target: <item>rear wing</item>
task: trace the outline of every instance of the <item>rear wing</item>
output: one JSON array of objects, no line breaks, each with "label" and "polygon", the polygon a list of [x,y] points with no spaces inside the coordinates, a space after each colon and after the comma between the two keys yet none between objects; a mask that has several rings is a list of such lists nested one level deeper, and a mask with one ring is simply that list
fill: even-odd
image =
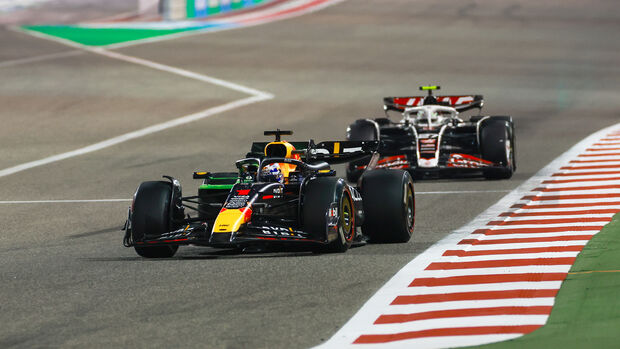
[{"label": "rear wing", "polygon": [[[378,151],[379,145],[379,141],[327,141],[316,144],[311,140],[308,142],[289,142],[297,149],[293,152],[299,155],[305,161],[323,161],[331,164],[344,163],[370,156],[374,153]],[[255,158],[265,158],[264,149],[269,142],[253,142],[250,152],[245,156]]]},{"label": "rear wing", "polygon": [[384,108],[386,112],[391,110],[396,111],[403,112],[406,108],[432,104],[437,105],[449,106],[454,108],[458,111],[461,112],[472,109],[477,108],[481,109],[483,105],[483,95],[463,95],[459,96],[429,96],[422,96],[400,97],[384,97]]},{"label": "rear wing", "polygon": [[379,141],[326,141],[317,144],[307,150],[306,160],[313,160],[324,161],[331,164],[344,163],[363,158],[369,156],[378,151],[379,145]]}]

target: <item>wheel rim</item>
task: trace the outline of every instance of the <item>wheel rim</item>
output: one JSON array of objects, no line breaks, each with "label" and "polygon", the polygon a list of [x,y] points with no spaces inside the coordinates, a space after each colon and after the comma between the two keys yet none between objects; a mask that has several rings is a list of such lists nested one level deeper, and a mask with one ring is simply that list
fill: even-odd
[{"label": "wheel rim", "polygon": [[347,193],[343,193],[343,199],[341,205],[340,227],[341,227],[343,233],[346,240],[349,241],[353,239],[354,215],[350,195]]},{"label": "wheel rim", "polygon": [[412,187],[408,183],[405,196],[405,212],[407,219],[406,218],[407,229],[411,234],[414,228],[415,214],[415,201]]},{"label": "wheel rim", "polygon": [[507,167],[512,168],[513,160],[513,156],[512,145],[510,139],[507,138],[506,142],[505,142]]}]

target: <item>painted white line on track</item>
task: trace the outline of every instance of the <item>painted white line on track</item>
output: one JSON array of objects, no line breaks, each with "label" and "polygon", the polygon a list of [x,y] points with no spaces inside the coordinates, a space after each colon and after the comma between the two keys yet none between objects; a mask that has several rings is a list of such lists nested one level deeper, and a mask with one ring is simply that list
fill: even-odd
[{"label": "painted white line on track", "polygon": [[64,58],[83,54],[83,51],[77,50],[70,50],[72,51],[67,51],[41,55],[11,60],[4,61],[0,62],[0,68],[4,68],[9,67],[31,63],[39,62],[61,58]]},{"label": "painted white line on track", "polygon": [[[191,122],[206,118],[213,115],[262,101],[274,98],[274,96],[270,93],[228,81],[197,73],[144,59],[110,51],[108,49],[131,46],[143,43],[174,39],[186,36],[202,34],[206,32],[197,31],[174,34],[163,37],[129,42],[103,47],[91,47],[68,40],[39,32],[14,26],[8,28],[13,31],[27,34],[39,38],[56,42],[88,52],[166,72],[248,94],[251,96],[218,106],[206,109],[202,111],[121,135],[82,148],[7,168],[0,171],[0,177],[9,175],[29,169],[96,151],[124,142]],[[316,11],[345,0],[316,0],[296,2],[301,4],[298,11],[291,11],[291,8],[284,8],[279,15],[272,16],[274,12],[269,12],[268,18],[256,21],[251,24],[237,27],[241,28],[268,23],[276,20],[294,17]]]},{"label": "painted white line on track", "polygon": [[272,94],[235,83],[182,69],[158,63],[148,60],[105,50],[101,48],[94,48],[44,34],[16,27],[10,29],[44,39],[58,42],[72,47],[76,47],[86,51],[123,61],[170,73],[248,94],[251,96],[201,111],[127,133],[84,147],[71,151],[51,156],[0,170],[0,177],[11,175],[29,169],[100,150],[131,140],[202,119],[224,112],[274,98]]},{"label": "painted white line on track", "polygon": [[[493,342],[501,339],[517,337],[534,330],[547,321],[548,315],[522,322],[522,328],[507,320],[506,327],[496,327],[490,317],[481,317],[475,322],[454,320],[454,326],[462,328],[462,336],[456,336],[440,322],[436,327],[428,327],[433,333],[417,333],[416,328],[400,325],[395,331],[375,324],[375,320],[391,308],[390,304],[398,297],[409,294],[432,293],[448,297],[463,292],[499,291],[533,289],[531,290],[558,289],[571,265],[544,265],[544,263],[565,263],[560,259],[530,266],[493,267],[494,265],[528,263],[532,261],[507,262],[504,258],[493,258],[462,265],[442,264],[447,261],[443,255],[449,250],[466,253],[484,253],[489,250],[491,257],[502,250],[518,253],[518,249],[541,251],[572,248],[578,250],[585,245],[596,231],[571,232],[567,237],[564,232],[573,229],[572,224],[561,224],[559,233],[535,233],[539,229],[551,228],[554,232],[553,224],[534,225],[498,226],[494,228],[505,229],[506,235],[494,236],[471,233],[489,231],[494,234],[497,229],[489,230],[488,222],[505,219],[501,214],[508,212],[525,213],[531,208],[554,212],[556,208],[566,208],[570,211],[592,208],[620,208],[620,198],[585,198],[581,196],[568,196],[559,191],[557,198],[548,195],[539,201],[533,201],[541,198],[534,189],[545,186],[544,181],[572,179],[589,180],[610,174],[605,172],[581,173],[576,176],[554,176],[571,160],[584,159],[580,155],[593,144],[620,126],[616,124],[593,134],[578,143],[466,225],[456,230],[416,257],[395,275],[330,339],[319,348],[375,348],[431,348],[456,347]],[[525,227],[531,227],[534,234],[510,234],[512,228],[518,233]],[[456,267],[480,266],[480,269],[445,269]],[[604,222],[589,222],[581,225],[602,226]],[[470,261],[461,258],[457,264]],[[384,336],[372,336],[377,333],[384,333]],[[483,326],[487,326],[488,333],[484,333]],[[524,238],[514,239],[515,235]],[[515,319],[512,315],[506,319]]]},{"label": "painted white line on track", "polygon": [[214,85],[219,86],[258,97],[262,98],[261,100],[271,99],[275,96],[269,93],[228,81],[197,73],[144,59],[106,50],[99,48],[87,48],[88,51],[102,55],[111,58],[135,64],[170,73],[192,79],[208,83]]},{"label": "painted white line on track", "polygon": [[253,96],[214,107],[196,113],[151,126],[102,141],[88,146],[71,151],[55,155],[38,160],[29,162],[1,170],[0,171],[0,177],[11,175],[25,170],[70,158],[104,149],[130,140],[138,138],[181,125],[196,121],[207,117],[243,106],[265,100],[264,96]]},{"label": "painted white line on track", "polygon": [[42,204],[57,203],[97,203],[120,202],[131,202],[133,199],[78,199],[72,200],[71,198],[67,200],[27,200],[5,201],[0,201],[0,204],[39,204],[44,203]]}]

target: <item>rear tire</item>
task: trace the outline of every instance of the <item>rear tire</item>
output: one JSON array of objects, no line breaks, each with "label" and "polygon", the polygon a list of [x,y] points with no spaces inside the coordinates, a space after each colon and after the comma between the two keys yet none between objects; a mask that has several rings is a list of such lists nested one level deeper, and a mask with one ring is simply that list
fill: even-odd
[{"label": "rear tire", "polygon": [[[160,181],[152,181],[148,182],[143,182],[139,187],[136,193],[132,214],[132,238],[134,242],[142,241],[146,238],[155,238],[171,230],[170,221],[170,201],[172,192],[171,183]],[[178,245],[156,246],[141,246],[133,245],[137,254],[146,258],[168,258],[174,256],[178,248]]]},{"label": "rear tire", "polygon": [[385,169],[377,169],[365,172],[361,179],[361,189],[364,212],[364,223],[362,227],[363,233],[368,236],[371,242],[403,243],[409,241],[413,233],[415,221],[415,198],[413,181],[408,171]]},{"label": "rear tire", "polygon": [[482,158],[504,167],[502,168],[493,168],[483,170],[483,174],[486,179],[507,179],[511,177],[514,171],[515,166],[514,149],[514,139],[513,135],[512,124],[506,121],[500,120],[488,120],[483,126],[480,131],[480,145]]},{"label": "rear tire", "polygon": [[338,205],[338,211],[340,218],[338,224],[338,236],[331,242],[317,249],[317,252],[345,252],[350,247],[355,234],[355,212],[354,205],[351,194],[343,180],[335,177],[320,177],[310,181],[304,190],[303,207],[302,217],[305,231],[318,236],[322,234],[327,234],[327,220],[326,213],[332,203],[337,201]]},{"label": "rear tire", "polygon": [[[347,140],[354,141],[371,141],[378,140],[379,137],[375,123],[365,119],[359,119],[350,125],[347,134]],[[363,169],[358,169],[358,166],[366,166],[370,160],[370,155],[369,157],[363,158],[359,160],[353,161],[348,164],[346,170],[346,177],[349,182],[356,183],[365,170]]]}]

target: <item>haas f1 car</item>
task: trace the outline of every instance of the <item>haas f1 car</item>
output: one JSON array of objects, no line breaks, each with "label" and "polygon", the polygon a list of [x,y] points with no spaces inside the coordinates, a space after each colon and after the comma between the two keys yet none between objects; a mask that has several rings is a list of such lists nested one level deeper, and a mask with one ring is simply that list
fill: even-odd
[{"label": "haas f1 car", "polygon": [[[220,248],[263,250],[271,245],[306,244],[310,250],[325,252],[344,252],[355,242],[408,242],[413,232],[415,207],[413,182],[409,172],[392,169],[373,169],[379,158],[377,141],[365,141],[289,142],[280,139],[282,135],[291,135],[292,131],[265,131],[265,135],[275,135],[275,142],[255,142],[246,157],[236,162],[237,171],[224,173],[194,172],[194,178],[203,180],[196,196],[183,196],[179,181],[166,175],[167,181],[142,182],[135,193],[125,226],[124,246],[133,246],[138,255],[149,258],[173,257],[180,245],[196,245]],[[368,156],[372,158],[357,186],[349,185],[330,168],[330,164],[350,162]],[[192,217],[187,211],[196,212]]]},{"label": "haas f1 car", "polygon": [[[437,86],[423,86],[419,89],[428,91],[428,95],[407,97],[384,97],[384,109],[387,117],[372,119],[359,119],[347,128],[347,139],[351,141],[370,140],[380,140],[380,159],[376,168],[407,169],[415,179],[426,177],[444,177],[482,174],[486,179],[506,179],[511,177],[516,168],[514,123],[510,116],[480,116],[484,98],[480,95],[446,96],[434,96],[432,91],[441,88]],[[347,169],[347,179],[354,183],[365,170],[368,162],[368,158],[351,162]],[[477,108],[480,112],[465,122],[458,113]],[[394,122],[389,119],[390,112],[400,113],[403,118],[398,122]]]}]

